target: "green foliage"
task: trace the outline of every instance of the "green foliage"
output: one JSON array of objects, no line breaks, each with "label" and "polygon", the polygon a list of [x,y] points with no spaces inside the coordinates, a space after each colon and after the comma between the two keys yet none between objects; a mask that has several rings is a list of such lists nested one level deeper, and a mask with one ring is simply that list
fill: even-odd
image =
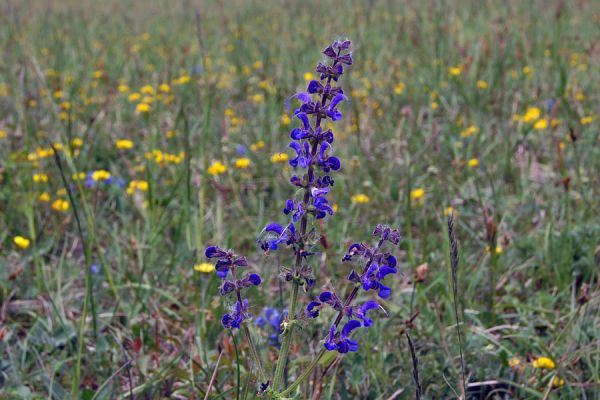
[{"label": "green foliage", "polygon": [[[210,398],[253,397],[256,382],[242,335],[223,333],[219,321],[228,306],[218,295],[215,275],[196,271],[207,244],[224,244],[247,256],[266,281],[264,292],[252,294],[255,316],[263,305],[286,307],[279,295],[278,267],[292,262],[275,254],[265,258],[254,245],[261,226],[280,217],[280,209],[293,188],[285,184],[292,172],[273,155],[285,152],[292,121],[283,105],[292,93],[303,89],[318,51],[338,36],[353,39],[356,63],[347,77],[349,103],[334,146],[343,166],[331,195],[338,210],[322,233],[330,246],[314,268],[320,283],[340,281],[350,271],[339,261],[349,242],[369,239],[370,228],[379,222],[399,227],[404,236],[400,266],[406,276],[397,278],[393,297],[383,304],[391,316],[366,331],[359,353],[338,357],[328,352],[309,381],[301,386],[299,398],[309,398],[314,390],[324,398],[414,398],[412,359],[403,332],[409,328],[416,352],[424,398],[451,398],[461,391],[459,348],[455,327],[446,215],[452,207],[460,250],[458,273],[459,310],[470,395],[483,397],[496,389],[496,398],[592,398],[600,381],[598,269],[600,265],[598,93],[598,5],[594,2],[464,2],[313,1],[293,2],[261,1],[193,2],[50,1],[28,2],[9,0],[0,5],[0,299],[0,398],[108,399],[133,395],[137,398],[203,398],[222,351]],[[305,367],[321,349],[331,315],[323,313],[321,326],[301,326],[289,356]],[[259,341],[266,367],[273,368],[276,350]],[[535,369],[531,361],[543,356],[555,361],[556,369]],[[74,203],[70,200],[50,146],[55,145]],[[288,370],[288,385],[303,370]],[[302,305],[319,292],[300,294]],[[16,235],[29,240],[28,247],[14,242]],[[111,174],[112,183],[105,182],[101,170]],[[77,230],[75,208],[83,231]]]}]

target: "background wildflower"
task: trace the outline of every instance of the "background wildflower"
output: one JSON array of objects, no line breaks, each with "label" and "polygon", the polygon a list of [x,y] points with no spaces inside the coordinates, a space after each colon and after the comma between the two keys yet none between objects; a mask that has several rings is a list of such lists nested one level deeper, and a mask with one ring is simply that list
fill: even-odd
[{"label": "background wildflower", "polygon": [[22,236],[21,236],[18,235],[13,238],[13,243],[14,241],[15,245],[22,249],[26,249],[28,248],[30,244],[30,240]]},{"label": "background wildflower", "polygon": [[222,174],[226,172],[227,168],[224,164],[219,161],[215,161],[210,165],[208,169],[208,173],[213,176],[218,176],[216,175]]}]

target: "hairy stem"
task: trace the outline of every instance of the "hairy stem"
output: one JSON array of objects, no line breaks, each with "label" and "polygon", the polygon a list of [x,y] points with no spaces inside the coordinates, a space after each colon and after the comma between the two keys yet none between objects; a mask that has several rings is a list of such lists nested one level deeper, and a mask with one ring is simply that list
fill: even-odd
[{"label": "hairy stem", "polygon": [[[284,336],[275,372],[273,387],[278,390],[283,374],[291,342],[291,338],[293,330],[293,324],[289,326],[288,333]],[[290,309],[291,322],[293,322],[295,318],[294,317],[298,294],[299,289],[299,285],[296,279],[294,280],[292,291],[292,296],[291,300]]]},{"label": "hairy stem", "polygon": [[[260,378],[262,383],[266,383],[268,379],[267,378],[265,373],[255,345],[249,329],[247,324],[243,323],[242,325],[244,333],[247,339],[251,353],[259,373]],[[237,299],[240,305],[243,310],[243,301],[241,297],[241,293],[239,288],[236,293],[237,295]]]},{"label": "hairy stem", "polygon": [[[307,378],[315,367],[327,350],[322,349],[309,365],[305,371],[286,389],[279,394],[280,398],[289,394]],[[339,312],[334,323],[337,329],[344,315],[344,310],[352,303],[358,292],[360,286],[355,286],[352,291],[345,300],[343,309]],[[384,242],[382,238],[378,243],[375,251],[372,256],[364,267],[363,274],[367,271]],[[277,390],[276,386],[273,387]]]},{"label": "hairy stem", "polygon": [[261,383],[266,383],[268,380],[265,373],[260,359],[253,340],[249,329],[247,324],[243,324],[243,330],[248,342],[251,353],[258,370],[261,381]]},{"label": "hairy stem", "polygon": [[294,383],[293,383],[287,388],[278,394],[279,397],[285,397],[293,392],[311,373],[326,352],[326,349],[323,348],[312,361],[303,373],[298,377]]}]

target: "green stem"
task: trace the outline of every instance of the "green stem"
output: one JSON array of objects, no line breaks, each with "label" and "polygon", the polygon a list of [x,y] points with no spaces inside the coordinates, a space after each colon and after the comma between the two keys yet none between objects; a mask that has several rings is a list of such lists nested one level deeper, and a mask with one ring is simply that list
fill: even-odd
[{"label": "green stem", "polygon": [[250,333],[248,326],[245,324],[243,324],[243,330],[249,344],[250,350],[255,363],[258,369],[261,381],[261,383],[266,383],[268,379],[267,378],[263,368],[253,340]]},{"label": "green stem", "polygon": [[326,352],[326,349],[322,349],[318,354],[313,360],[304,372],[297,378],[295,382],[291,384],[288,388],[278,394],[278,397],[284,397],[288,395],[298,387],[311,373]]},{"label": "green stem", "polygon": [[291,337],[293,332],[295,311],[298,296],[299,282],[294,278],[290,308],[290,321],[291,323],[287,332],[282,341],[281,349],[276,367],[273,385],[274,390],[278,390],[283,374],[285,365],[287,360],[289,349],[291,342]]}]

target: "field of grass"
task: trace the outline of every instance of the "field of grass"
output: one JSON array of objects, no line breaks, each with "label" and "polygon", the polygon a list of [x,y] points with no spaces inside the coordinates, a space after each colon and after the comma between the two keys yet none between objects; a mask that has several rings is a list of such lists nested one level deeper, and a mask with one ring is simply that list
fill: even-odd
[{"label": "field of grass", "polygon": [[[35,1],[3,0],[0,11],[0,399],[204,398],[215,371],[208,398],[253,398],[258,382],[242,332],[222,329],[220,318],[233,304],[218,294],[219,281],[203,253],[207,245],[221,245],[248,257],[252,270],[260,273],[264,284],[248,291],[252,315],[259,316],[265,306],[288,309],[289,286],[279,279],[279,266],[294,263],[288,252],[263,253],[255,241],[266,223],[283,220],[284,200],[292,196],[289,133],[296,124],[293,94],[304,89],[324,48],[336,38],[353,40],[354,63],[341,80],[350,101],[341,106],[345,118],[335,126],[335,154],[342,162],[330,198],[337,213],[314,225],[326,249],[311,260],[318,283],[299,298],[305,305],[323,290],[335,288],[344,294],[349,267],[340,261],[349,244],[358,241],[372,242],[371,232],[378,222],[399,228],[403,238],[396,252],[400,273],[388,279],[394,294],[381,303],[389,315],[354,336],[361,344],[357,353],[330,353],[300,387],[298,399],[415,399],[413,363],[405,332],[412,336],[423,398],[598,399],[600,391],[600,4],[596,1],[387,1],[383,0],[227,1]],[[290,384],[321,349],[334,311],[323,311],[320,318],[295,330],[284,384]],[[453,214],[460,255],[456,278],[462,347],[457,333],[447,220]],[[278,351],[265,340],[269,333],[249,322],[265,367],[273,369]],[[466,394],[462,382],[460,351],[464,354]]]}]

